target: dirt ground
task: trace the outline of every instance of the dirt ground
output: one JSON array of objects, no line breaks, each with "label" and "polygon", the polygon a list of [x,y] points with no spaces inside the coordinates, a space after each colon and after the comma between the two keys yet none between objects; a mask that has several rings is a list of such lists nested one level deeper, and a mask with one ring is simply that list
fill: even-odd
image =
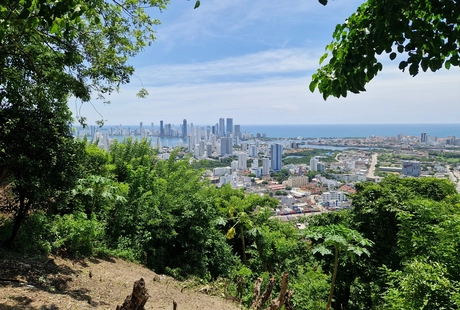
[{"label": "dirt ground", "polygon": [[115,309],[117,305],[121,305],[126,297],[131,294],[134,281],[143,278],[150,297],[146,304],[144,309],[173,309],[173,300],[177,303],[177,310],[207,309],[220,310],[231,310],[242,309],[235,303],[224,299],[221,291],[215,290],[211,287],[190,282],[179,282],[172,278],[157,274],[152,271],[134,263],[127,262],[116,258],[104,259],[86,259],[77,261],[58,257],[24,257],[13,253],[0,250],[0,310],[23,309]]}]

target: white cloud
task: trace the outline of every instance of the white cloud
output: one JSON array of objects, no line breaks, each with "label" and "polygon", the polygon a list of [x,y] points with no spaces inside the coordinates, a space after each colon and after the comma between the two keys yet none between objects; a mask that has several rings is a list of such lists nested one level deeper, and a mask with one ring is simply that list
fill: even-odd
[{"label": "white cloud", "polygon": [[156,85],[190,83],[197,83],[214,79],[224,78],[233,80],[257,76],[263,76],[269,74],[273,75],[301,73],[318,67],[319,52],[315,54],[305,49],[297,48],[293,49],[285,49],[267,50],[262,52],[235,57],[231,57],[213,61],[186,64],[160,65],[149,66],[136,70],[136,75],[139,76],[145,85]]},{"label": "white cloud", "polygon": [[390,72],[382,74],[367,87],[368,91],[358,95],[349,94],[347,98],[323,100],[320,94],[308,92],[309,76],[290,78],[268,78],[245,83],[234,82],[228,83],[207,83],[192,85],[172,85],[148,88],[150,94],[147,99],[135,99],[136,87],[125,87],[119,95],[113,99],[110,106],[100,108],[101,112],[110,124],[136,124],[141,121],[148,123],[152,122],[157,123],[161,120],[177,124],[184,118],[196,124],[214,124],[219,117],[233,117],[238,124],[273,124],[382,123],[454,123],[460,118],[456,88],[460,81],[459,71],[441,72],[432,75],[427,73],[414,78],[400,72]]}]

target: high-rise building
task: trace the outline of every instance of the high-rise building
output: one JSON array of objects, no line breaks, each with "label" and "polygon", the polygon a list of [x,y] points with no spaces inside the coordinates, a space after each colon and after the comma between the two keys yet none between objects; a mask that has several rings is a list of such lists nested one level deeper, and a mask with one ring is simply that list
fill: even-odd
[{"label": "high-rise building", "polygon": [[310,160],[310,170],[313,171],[318,171],[318,167],[317,166],[319,161],[317,157],[312,157]]},{"label": "high-rise building", "polygon": [[205,141],[201,140],[200,142],[199,140],[199,156],[203,156],[205,152]]},{"label": "high-rise building", "polygon": [[160,150],[161,150],[162,147],[160,138],[158,136],[157,139],[157,149]]},{"label": "high-rise building", "polygon": [[276,143],[271,145],[271,167],[273,171],[280,171],[282,166],[282,159],[283,145],[281,144]]},{"label": "high-rise building", "polygon": [[232,140],[232,139],[227,137],[223,137],[222,139],[221,137],[221,155],[230,155],[233,153]]},{"label": "high-rise building", "polygon": [[325,164],[321,162],[318,162],[317,165],[317,170],[315,170],[321,173],[324,173],[325,171]]},{"label": "high-rise building", "polygon": [[250,157],[258,157],[258,151],[256,145],[251,145],[249,146],[249,150],[248,152]]},{"label": "high-rise building", "polygon": [[426,143],[427,141],[427,135],[424,131],[423,133],[422,131],[421,136],[420,142],[422,143]]},{"label": "high-rise building", "polygon": [[269,175],[270,169],[270,159],[266,157],[265,156],[262,160],[262,175],[267,176],[265,175]]},{"label": "high-rise building", "polygon": [[219,121],[219,128],[218,126],[219,131],[219,135],[220,137],[224,137],[225,135],[225,120],[224,118],[220,118]]},{"label": "high-rise building", "polygon": [[187,120],[185,119],[183,120],[182,129],[182,138],[186,138],[187,136]]},{"label": "high-rise building", "polygon": [[234,128],[233,130],[233,118],[227,118],[226,121],[226,136],[230,136],[233,132]]},{"label": "high-rise building", "polygon": [[166,124],[165,127],[164,131],[164,135],[168,136],[172,136],[172,125],[170,124]]},{"label": "high-rise building", "polygon": [[242,152],[238,153],[238,170],[242,171],[246,171],[247,169],[247,154],[245,152]]},{"label": "high-rise building", "polygon": [[241,137],[241,126],[239,125],[234,125],[234,132],[235,136],[240,137]]},{"label": "high-rise building", "polygon": [[163,120],[160,120],[160,135],[162,138],[165,134],[164,129],[164,125]]}]

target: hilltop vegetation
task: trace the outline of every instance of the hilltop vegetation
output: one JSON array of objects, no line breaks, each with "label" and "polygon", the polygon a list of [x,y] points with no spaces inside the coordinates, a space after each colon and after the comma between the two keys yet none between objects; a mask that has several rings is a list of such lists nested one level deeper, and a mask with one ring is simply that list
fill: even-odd
[{"label": "hilltop vegetation", "polygon": [[[72,118],[67,101],[72,97],[81,103],[90,101],[92,95],[106,102],[105,96],[128,82],[134,71],[128,60],[154,41],[154,28],[159,22],[146,14],[147,7],[166,8],[167,1],[157,0],[103,1],[5,0],[0,6],[0,245],[24,256],[29,253],[75,258],[122,258],[140,263],[157,272],[167,274],[179,279],[199,278],[201,282],[225,281],[227,293],[248,308],[252,303],[255,281],[264,289],[271,286],[276,294],[283,289],[279,281],[285,272],[290,276],[285,309],[455,309],[460,307],[460,211],[460,196],[449,181],[433,179],[403,179],[389,177],[379,184],[367,183],[357,184],[352,209],[307,218],[305,231],[270,217],[277,202],[269,197],[249,194],[229,187],[216,188],[203,179],[202,163],[191,166],[187,157],[181,159],[173,152],[168,160],[159,160],[155,151],[146,140],[115,142],[108,151],[100,150],[96,144],[73,139],[69,125]],[[457,17],[450,1],[441,7],[422,1],[408,10],[405,0],[389,6],[385,1],[367,1],[346,23],[337,27],[334,41],[329,47],[334,57],[312,78],[311,91],[317,87],[324,96],[345,96],[347,91],[360,92],[382,67],[375,57],[360,57],[387,51],[393,60],[396,54],[391,48],[398,41],[398,53],[408,52],[409,58],[400,63],[401,70],[409,66],[410,75],[417,75],[419,68],[435,71],[443,66],[460,65],[457,46]],[[41,274],[29,264],[15,264],[20,269],[29,271],[45,291],[54,292],[63,282]],[[393,36],[402,32],[413,35],[419,30],[429,30],[426,35],[404,42]],[[427,39],[434,37],[439,44],[431,44],[431,52],[424,56]],[[23,296],[12,296],[15,301],[30,301],[29,291],[23,290]],[[46,270],[53,266],[53,260],[46,260],[39,268]],[[454,164],[459,159],[443,153],[444,160]],[[76,297],[85,297],[85,288],[79,288]],[[417,22],[423,14],[428,22],[421,26]],[[84,116],[75,115],[79,122],[86,124]],[[384,35],[379,31],[388,27],[390,36]],[[22,279],[14,278],[11,283],[24,283]],[[449,45],[445,52],[440,50],[444,43]],[[139,96],[144,98],[146,91],[141,89]],[[369,29],[369,33],[363,36],[362,29]],[[380,42],[377,51],[374,42]]]},{"label": "hilltop vegetation", "polygon": [[[83,151],[78,158],[79,177],[73,186],[55,196],[51,193],[45,203],[36,203],[26,218],[13,245],[15,252],[52,254],[70,257],[118,257],[141,263],[158,273],[171,275],[180,279],[198,277],[207,282],[227,278],[227,294],[241,299],[248,308],[252,301],[254,281],[259,277],[263,278],[262,291],[271,276],[281,279],[283,272],[289,273],[289,288],[295,291],[291,301],[294,309],[309,309],[326,308],[329,294],[333,308],[359,309],[368,308],[413,309],[425,304],[425,309],[455,308],[459,306],[459,241],[457,237],[460,227],[459,197],[452,184],[445,180],[429,179],[401,179],[391,176],[379,184],[367,183],[357,184],[357,192],[353,197],[353,209],[306,218],[308,228],[302,232],[293,225],[269,218],[277,202],[269,197],[245,193],[227,186],[218,189],[202,178],[202,171],[191,167],[187,157],[181,159],[173,153],[169,160],[159,160],[147,140],[135,141],[129,139],[123,142],[115,142],[107,152],[86,141],[77,142]],[[11,185],[2,189],[3,213],[0,230],[1,239],[7,240],[13,230],[16,193]],[[279,280],[274,291],[279,291]]]}]

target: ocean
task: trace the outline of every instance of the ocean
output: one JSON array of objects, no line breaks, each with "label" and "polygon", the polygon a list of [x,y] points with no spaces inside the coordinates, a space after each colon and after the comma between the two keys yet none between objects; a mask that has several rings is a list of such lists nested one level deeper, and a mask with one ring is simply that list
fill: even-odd
[{"label": "ocean", "polygon": [[346,124],[325,124],[321,125],[241,125],[241,130],[254,134],[260,133],[272,138],[295,138],[299,137],[306,138],[326,138],[369,137],[373,136],[388,137],[395,137],[399,134],[407,136],[420,136],[422,132],[426,133],[431,136],[435,136],[441,138],[452,136],[460,137],[460,124],[365,124],[354,125]]}]

